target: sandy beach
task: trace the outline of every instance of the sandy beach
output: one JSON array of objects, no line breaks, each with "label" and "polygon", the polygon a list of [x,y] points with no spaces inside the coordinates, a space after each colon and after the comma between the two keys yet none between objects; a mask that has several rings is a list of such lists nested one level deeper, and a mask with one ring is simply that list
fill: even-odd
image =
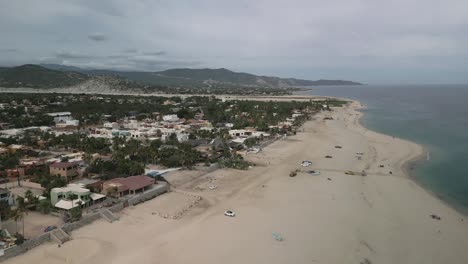
[{"label": "sandy beach", "polygon": [[[170,174],[167,178],[173,185],[174,191],[121,212],[119,221],[110,223],[100,220],[71,233],[72,240],[59,247],[52,242],[38,247],[21,256],[9,260],[4,263],[31,263],[44,264],[67,263],[111,263],[115,264],[138,263],[190,263],[194,264],[241,263],[392,263],[468,263],[468,220],[419,186],[406,175],[403,168],[407,161],[419,157],[423,152],[422,147],[413,143],[370,131],[360,125],[359,120],[362,114],[355,110],[361,107],[357,101],[347,106],[318,114],[301,128],[298,134],[271,144],[261,152],[247,157],[258,165],[246,171],[223,169],[206,174],[187,171]],[[176,219],[166,219],[159,215],[180,213],[183,217]],[[223,215],[224,210],[234,210],[238,216],[230,218]],[[312,160],[312,166],[307,168],[300,167],[301,160]],[[271,236],[274,231],[285,237],[281,243]],[[346,171],[365,172],[366,176],[345,174]],[[296,169],[301,170],[296,177],[289,177],[289,173]],[[310,175],[307,170],[320,170],[321,175]],[[431,219],[431,213],[440,216],[441,220]],[[210,184],[218,187],[213,190],[209,189]],[[331,116],[334,120],[323,120]]]}]

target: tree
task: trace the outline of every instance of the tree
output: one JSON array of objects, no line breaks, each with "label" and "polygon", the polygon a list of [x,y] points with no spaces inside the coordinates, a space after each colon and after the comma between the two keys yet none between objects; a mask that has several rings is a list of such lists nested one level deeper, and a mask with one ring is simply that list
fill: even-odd
[{"label": "tree", "polygon": [[46,214],[50,213],[51,209],[52,209],[52,205],[50,201],[51,200],[46,199],[39,201],[37,208],[38,211],[44,214]]},{"label": "tree", "polygon": [[16,200],[17,200],[17,208],[15,213],[15,217],[16,217],[15,221],[22,220],[23,224],[23,236],[25,235],[24,230],[25,228],[24,217],[28,212],[27,208],[26,207],[26,203],[24,198],[20,196],[18,196]]},{"label": "tree", "polygon": [[27,200],[27,203],[25,203],[29,206],[30,205],[36,205],[38,203],[38,199],[33,193],[31,190],[27,190],[25,193],[25,200]]}]

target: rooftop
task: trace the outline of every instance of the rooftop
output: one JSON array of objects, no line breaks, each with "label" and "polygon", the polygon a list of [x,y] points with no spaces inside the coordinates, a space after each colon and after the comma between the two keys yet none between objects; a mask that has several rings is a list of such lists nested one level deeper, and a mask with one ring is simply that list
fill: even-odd
[{"label": "rooftop", "polygon": [[78,165],[78,163],[74,162],[57,162],[50,164],[49,167],[54,168],[65,168]]},{"label": "rooftop", "polygon": [[117,184],[124,185],[130,190],[137,190],[150,185],[154,184],[154,179],[151,178],[147,176],[140,175],[138,176],[132,176],[125,178],[117,178],[109,180],[108,182]]},{"label": "rooftop", "polygon": [[65,187],[57,188],[53,188],[52,191],[57,192],[62,192],[62,193],[66,192],[83,193],[89,193],[90,191],[91,190],[82,187],[82,185],[78,184],[69,184]]}]

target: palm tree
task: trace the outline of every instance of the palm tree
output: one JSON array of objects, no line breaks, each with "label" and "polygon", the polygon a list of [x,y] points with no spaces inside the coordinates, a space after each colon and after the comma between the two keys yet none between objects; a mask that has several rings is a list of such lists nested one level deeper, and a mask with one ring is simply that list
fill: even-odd
[{"label": "palm tree", "polygon": [[23,214],[17,209],[11,211],[11,216],[15,222],[16,227],[15,228],[17,234],[18,232],[18,221],[22,219],[23,218]]},{"label": "palm tree", "polygon": [[[17,217],[18,220],[22,220],[23,224],[23,238],[25,235],[24,230],[25,228],[24,217],[28,212],[27,208],[26,207],[25,199],[23,197],[19,196],[18,195],[17,200],[18,206],[16,210],[15,217]],[[17,221],[16,219],[15,221]]]}]

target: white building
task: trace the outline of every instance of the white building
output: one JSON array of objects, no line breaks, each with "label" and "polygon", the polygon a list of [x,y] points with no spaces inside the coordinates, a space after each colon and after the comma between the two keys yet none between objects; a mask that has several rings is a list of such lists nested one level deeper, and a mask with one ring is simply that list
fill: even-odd
[{"label": "white building", "polygon": [[229,132],[230,136],[235,137],[245,137],[250,136],[252,135],[252,131],[247,130],[243,129],[235,129],[233,130],[229,130]]},{"label": "white building", "polygon": [[47,113],[47,115],[53,117],[55,123],[64,122],[71,120],[72,120],[71,113],[72,112],[57,112],[53,113]]},{"label": "white building", "polygon": [[170,122],[175,122],[179,121],[179,119],[177,115],[173,114],[174,115],[164,115],[163,117],[163,121]]},{"label": "white building", "polygon": [[118,123],[116,122],[107,122],[103,124],[103,127],[109,129],[118,129],[119,127]]}]

